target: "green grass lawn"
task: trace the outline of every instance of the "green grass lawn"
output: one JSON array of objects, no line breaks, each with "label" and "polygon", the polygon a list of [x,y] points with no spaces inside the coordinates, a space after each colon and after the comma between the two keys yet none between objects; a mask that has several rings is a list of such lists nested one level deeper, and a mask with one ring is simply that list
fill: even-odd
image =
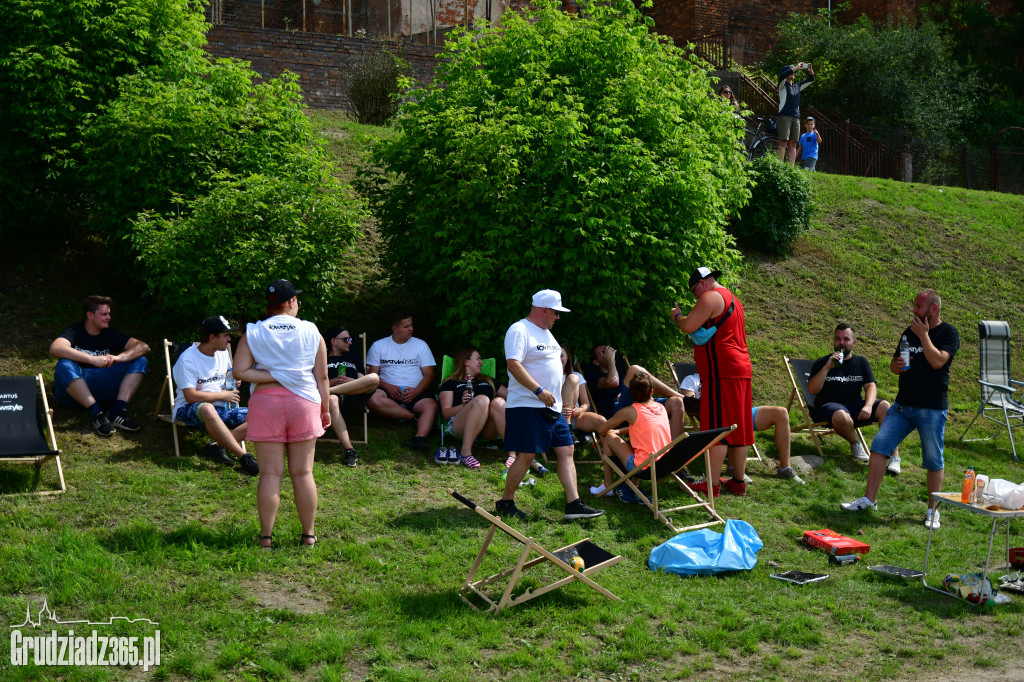
[{"label": "green grass lawn", "polygon": [[[758,436],[772,466],[753,462],[749,496],[720,498],[721,512],[754,525],[765,544],[755,570],[722,576],[684,578],[649,571],[646,559],[671,533],[641,508],[601,499],[606,515],[585,523],[562,523],[563,493],[553,474],[520,491],[517,503],[534,518],[518,527],[550,549],[587,537],[625,558],[595,578],[624,601],[612,602],[580,585],[569,586],[492,617],[471,610],[456,595],[488,528],[481,518],[445,494],[450,487],[491,508],[500,492],[501,456],[483,450],[481,470],[436,466],[427,456],[402,449],[411,427],[373,420],[359,468],[344,468],[338,445],[320,445],[315,472],[320,494],[317,548],[307,552],[298,548],[299,525],[286,480],[273,552],[257,551],[255,480],[199,458],[200,435],[187,436],[181,458],[174,459],[169,425],[151,419],[162,375],[162,355],[152,353],[150,374],[132,408],[145,431],[99,440],[79,413],[58,407],[54,418],[69,490],[59,497],[0,497],[0,619],[6,626],[22,622],[27,599],[38,609],[44,597],[62,619],[103,620],[112,614],[160,621],[163,663],[151,674],[167,679],[455,680],[478,679],[1013,679],[1023,670],[1024,599],[982,611],[909,582],[876,576],[864,567],[879,563],[921,568],[925,554],[925,478],[916,435],[903,446],[903,474],[882,484],[878,513],[849,516],[837,506],[863,494],[866,470],[835,437],[825,441],[826,462],[798,487],[775,477],[772,439]],[[885,369],[918,288],[933,285],[944,297],[943,318],[960,328],[962,345],[951,375],[946,489],[956,489],[966,465],[995,477],[1024,481],[1024,468],[1013,463],[1005,430],[990,442],[961,444],[956,440],[977,407],[977,320],[1005,319],[1018,334],[1024,327],[1022,198],[996,194],[818,174],[813,177],[819,213],[789,259],[767,261],[751,253],[734,280],[745,305],[757,403],[785,403],[789,393],[781,356],[816,357],[827,352],[836,320],[848,320],[860,331],[858,350],[873,362],[883,398],[893,399],[896,379]],[[66,248],[58,262],[35,263],[0,254],[0,375],[42,372],[52,392],[50,342],[78,313],[79,302],[87,293],[106,292],[115,297],[114,324],[158,348],[164,323],[149,303],[121,290],[102,266],[102,248],[88,243]],[[987,524],[975,517],[946,511],[935,537],[930,576],[975,570],[984,563]],[[803,530],[828,527],[872,545],[866,562],[837,568],[799,542]],[[0,678],[137,679],[141,668],[14,668],[7,636],[0,650]],[[352,160],[372,131],[320,115],[317,121],[332,138],[332,154]],[[769,578],[769,573],[790,568],[829,573],[829,580],[801,588]],[[0,465],[0,493],[23,491],[32,485],[27,469]],[[519,547],[499,536],[484,571],[513,564]],[[580,489],[599,481],[595,465],[579,465]],[[1015,342],[1014,369],[1024,375],[1024,342]],[[809,442],[797,440],[794,455],[814,453]],[[40,487],[53,486],[53,467],[44,470]],[[1024,545],[1021,522],[1014,524],[1014,546]],[[999,433],[989,424],[978,435]]]}]

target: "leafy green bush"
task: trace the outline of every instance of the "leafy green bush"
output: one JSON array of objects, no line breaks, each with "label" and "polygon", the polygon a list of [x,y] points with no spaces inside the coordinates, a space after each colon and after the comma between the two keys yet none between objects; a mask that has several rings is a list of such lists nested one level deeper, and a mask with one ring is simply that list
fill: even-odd
[{"label": "leafy green bush", "polygon": [[354,64],[348,75],[348,87],[346,91],[346,108],[355,120],[362,124],[383,125],[394,117],[399,107],[399,78],[407,69],[405,63],[385,48],[366,52]]},{"label": "leafy green bush", "polygon": [[290,279],[307,292],[303,297],[304,319],[315,319],[335,298],[337,276],[343,266],[345,253],[354,239],[364,214],[352,192],[329,174],[327,165],[311,171],[309,167],[297,167],[277,178],[256,174],[237,179],[219,176],[212,191],[183,203],[180,214],[164,216],[148,213],[136,219],[130,240],[137,250],[140,269],[145,271],[148,290],[167,310],[189,324],[211,313],[256,318],[265,308],[263,293],[268,282],[281,277]]},{"label": "leafy green bush", "polygon": [[295,75],[289,73],[257,84],[258,76],[246,63],[231,60],[201,61],[157,78],[145,73],[123,78],[120,94],[84,133],[82,145],[85,181],[90,200],[95,207],[94,228],[119,238],[127,234],[136,215],[142,211],[167,212],[176,201],[188,203],[211,190],[214,179],[221,173],[241,177],[254,172],[277,177],[285,167],[321,166],[326,158],[315,131],[306,117]]},{"label": "leafy green bush", "polygon": [[753,186],[750,202],[734,225],[734,233],[741,244],[774,255],[785,255],[791,252],[793,244],[797,236],[808,229],[813,211],[811,184],[806,172],[781,161],[772,153],[756,159],[751,165],[750,174]]},{"label": "leafy green bush", "polygon": [[189,0],[4,0],[0,23],[0,125],[4,138],[0,151],[0,225],[16,229],[20,240],[35,234],[46,240],[62,229],[70,211],[78,207],[80,151],[75,149],[81,132],[104,104],[118,97],[119,78],[145,68],[201,58],[205,27],[200,3]]},{"label": "leafy green bush", "polygon": [[654,34],[632,2],[587,3],[576,16],[561,12],[552,0],[538,0],[524,16],[506,11],[502,28],[452,32],[442,55],[443,63],[431,85],[416,90],[409,81],[397,122],[402,134],[374,146],[373,167],[362,170],[358,185],[369,200],[388,243],[383,256],[391,279],[404,286],[419,315],[433,317],[445,344],[476,343],[488,353],[500,352],[503,330],[528,310],[531,293],[547,287],[560,290],[573,313],[562,317],[557,336],[580,347],[596,339],[611,340],[636,353],[656,354],[680,339],[667,320],[674,299],[686,297],[689,271],[704,263],[726,269],[738,256],[725,229],[727,215],[735,214],[749,196],[735,119],[718,98],[711,98],[706,65],[686,59],[666,38]]}]

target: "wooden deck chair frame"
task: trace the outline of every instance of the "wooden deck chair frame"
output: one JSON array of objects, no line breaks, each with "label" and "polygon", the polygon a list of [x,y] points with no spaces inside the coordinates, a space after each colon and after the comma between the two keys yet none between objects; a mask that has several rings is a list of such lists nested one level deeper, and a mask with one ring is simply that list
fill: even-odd
[{"label": "wooden deck chair frame", "polygon": [[[784,357],[784,363],[791,382],[791,395],[786,409],[791,412],[794,402],[798,402],[803,418],[797,426],[791,426],[791,435],[804,436],[810,436],[820,456],[824,459],[824,455],[821,445],[821,437],[836,434],[829,422],[816,422],[812,419],[811,412],[813,405],[813,397],[806,392],[806,382],[801,382],[797,374],[798,370],[794,367],[793,363],[807,363],[808,372],[814,361]],[[866,452],[871,452],[860,427],[856,428],[857,437]]]},{"label": "wooden deck chair frame", "polygon": [[[60,457],[61,453],[57,445],[52,419],[53,411],[49,405],[42,374],[37,374],[34,378],[41,398],[45,420],[45,429],[49,436],[49,443],[46,439],[46,433],[39,434],[42,438],[41,445],[50,447],[50,452],[27,454],[16,454],[12,456],[0,456],[0,464],[21,464],[32,465],[36,467],[35,482],[40,479],[42,466],[52,460],[55,464],[59,481],[59,489],[55,490],[30,491],[21,493],[9,493],[4,495],[12,497],[23,495],[54,495],[66,492],[66,486]],[[33,389],[32,404],[36,408],[37,398]],[[11,377],[13,378],[31,380],[27,377]],[[37,423],[42,426],[41,419]],[[1,402],[7,402],[6,398]]]},{"label": "wooden deck chair frame", "polygon": [[[509,607],[517,605],[574,582],[582,582],[613,601],[622,601],[617,596],[594,581],[591,576],[621,561],[623,557],[611,554],[586,538],[553,551],[547,550],[533,538],[524,535],[454,490],[448,489],[449,494],[488,521],[491,525],[467,577],[459,589],[459,596],[474,609],[495,615]],[[476,579],[477,573],[497,530],[500,530],[524,545],[515,565],[486,578]],[[566,575],[533,590],[528,588],[517,596],[512,595],[516,586],[526,571],[539,565],[551,563]],[[495,600],[484,591],[484,587],[508,579],[499,599]],[[575,555],[581,557],[585,564],[582,572],[572,568],[569,563]],[[475,595],[487,605],[483,610],[477,606],[469,597]],[[531,553],[537,553],[538,557],[530,559]]]},{"label": "wooden deck chair frame", "polygon": [[[678,362],[673,362],[669,361],[669,366],[677,387],[681,385],[682,381],[685,377],[697,372],[697,368],[696,363]],[[684,422],[684,431],[700,431],[699,418],[686,412],[686,422]],[[763,462],[764,460],[755,442],[751,447],[757,459]]]},{"label": "wooden deck chair frame", "polygon": [[[440,447],[445,447],[445,435],[461,442],[461,437],[447,429],[447,421],[443,417],[439,391],[435,396],[438,406],[437,424],[440,435]],[[497,363],[495,358],[482,359],[481,373],[495,380],[495,386],[499,385],[497,381]],[[445,354],[442,358],[441,375],[442,384],[446,377],[450,376],[454,370],[454,357]],[[478,438],[473,445],[479,445],[486,448],[497,450],[495,443],[503,439],[497,438],[486,440],[482,440]]]},{"label": "wooden deck chair frame", "polygon": [[[1012,453],[1016,462],[1020,461],[1017,455],[1012,429],[1024,426],[1024,405],[1013,397],[1019,386],[1024,388],[1024,382],[1013,380],[1010,374],[1010,331],[1008,323],[1004,321],[982,321],[978,323],[979,333],[979,383],[981,391],[981,400],[976,413],[961,436],[961,442],[974,442],[994,439],[995,435],[985,438],[964,439],[979,417],[983,418],[1006,428],[1010,439]],[[994,417],[988,413],[993,413],[998,416]]]},{"label": "wooden deck chair frame", "polygon": [[[158,396],[154,414],[155,418],[171,424],[175,457],[180,457],[180,442],[177,427],[194,428],[187,424],[174,419],[174,404],[176,391],[173,378],[171,356],[171,352],[176,344],[184,346],[178,356],[194,342],[172,342],[165,338],[163,344],[166,375]],[[165,414],[161,413],[161,404],[166,393],[168,400],[167,406],[169,411]],[[233,366],[233,356],[230,344],[227,349],[230,365]],[[241,447],[245,447],[243,442]]]},{"label": "wooden deck chair frame", "polygon": [[[706,472],[711,472],[710,449],[736,429],[736,425],[727,427],[692,433],[684,432],[651,456],[650,460],[624,473],[621,463],[613,456],[602,452],[602,458],[619,476],[608,489],[613,489],[622,483],[626,484],[651,511],[655,519],[660,521],[675,534],[726,523],[715,509],[713,495],[710,486],[707,500],[695,491],[678,474],[679,470],[703,455]],[[693,503],[669,508],[661,508],[659,500],[659,481],[672,478],[682,490],[693,498]],[[685,526],[676,526],[667,515],[677,512],[699,508],[705,510],[712,519],[708,522]],[[635,481],[650,479],[652,492],[649,498]]]},{"label": "wooden deck chair frame", "polygon": [[[349,410],[345,408],[344,400],[342,403],[342,412],[346,415],[358,414],[362,417],[363,436],[361,440],[351,438],[351,429],[350,432],[350,439],[353,445],[364,445],[368,443],[368,418],[369,410],[368,405],[369,399],[374,393],[369,393],[363,405],[361,412],[356,410]],[[356,336],[360,339],[364,372],[366,365],[367,347],[366,343],[367,339],[365,331]],[[340,444],[340,440],[327,434],[334,434],[329,427],[326,434],[318,440],[318,442],[336,443]],[[350,422],[346,419],[346,426]]]}]

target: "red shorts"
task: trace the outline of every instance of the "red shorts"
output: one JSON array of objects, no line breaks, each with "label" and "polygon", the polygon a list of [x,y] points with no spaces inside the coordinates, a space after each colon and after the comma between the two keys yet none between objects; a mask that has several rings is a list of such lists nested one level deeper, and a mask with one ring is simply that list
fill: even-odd
[{"label": "red shorts", "polygon": [[315,439],[323,435],[325,431],[321,424],[320,411],[320,404],[302,398],[283,387],[272,387],[255,391],[249,401],[248,428],[246,439],[252,441],[279,442],[297,442]]},{"label": "red shorts", "polygon": [[721,442],[731,446],[748,446],[754,444],[754,434],[752,410],[752,379],[720,379],[715,382],[705,383],[702,378],[700,416],[701,429],[710,429],[737,425],[737,429]]}]

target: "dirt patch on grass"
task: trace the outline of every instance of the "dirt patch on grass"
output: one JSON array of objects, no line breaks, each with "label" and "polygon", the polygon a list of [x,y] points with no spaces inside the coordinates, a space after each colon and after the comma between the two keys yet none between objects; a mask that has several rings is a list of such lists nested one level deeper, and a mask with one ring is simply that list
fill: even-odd
[{"label": "dirt patch on grass", "polygon": [[242,585],[262,608],[285,610],[300,614],[321,614],[326,612],[330,606],[330,601],[325,595],[319,594],[307,585],[297,582],[291,582],[267,576],[259,576],[252,579],[240,581]]}]

